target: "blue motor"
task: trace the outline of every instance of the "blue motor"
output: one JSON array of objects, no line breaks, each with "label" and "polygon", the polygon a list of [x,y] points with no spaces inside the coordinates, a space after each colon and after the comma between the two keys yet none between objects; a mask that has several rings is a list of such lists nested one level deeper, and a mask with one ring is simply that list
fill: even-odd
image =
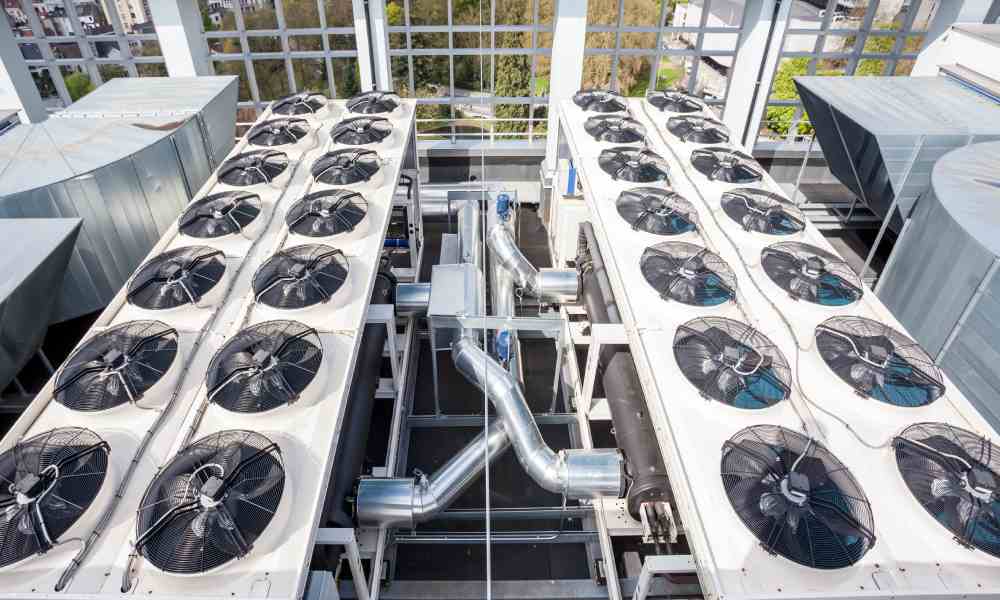
[{"label": "blue motor", "polygon": [[384,248],[409,248],[409,240],[405,238],[385,238],[383,245]]},{"label": "blue motor", "polygon": [[494,344],[494,349],[499,360],[505,364],[510,360],[511,354],[511,335],[509,330],[501,330],[496,333]]},{"label": "blue motor", "polygon": [[497,198],[496,208],[499,219],[505,222],[510,220],[511,201],[509,195],[505,193],[500,193]]}]

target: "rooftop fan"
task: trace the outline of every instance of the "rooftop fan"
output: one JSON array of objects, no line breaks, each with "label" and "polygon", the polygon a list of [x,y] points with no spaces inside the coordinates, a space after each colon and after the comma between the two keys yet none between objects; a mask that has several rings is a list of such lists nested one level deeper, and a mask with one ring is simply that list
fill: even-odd
[{"label": "rooftop fan", "polygon": [[176,330],[158,321],[145,320],[127,322],[104,331],[89,339],[65,362],[56,379],[54,393],[55,401],[73,410],[88,411],[106,410],[127,402],[134,403],[161,380],[175,362],[178,351],[178,335]]},{"label": "rooftop fan", "polygon": [[303,115],[309,115],[317,113],[325,107],[327,102],[326,97],[321,94],[313,92],[300,92],[275,101],[272,107],[272,113],[280,115],[292,116]]},{"label": "rooftop fan", "polygon": [[392,126],[387,118],[375,116],[363,116],[343,120],[333,127],[331,131],[331,138],[334,143],[356,146],[380,142],[388,138],[392,131]]},{"label": "rooftop fan", "polygon": [[768,407],[788,398],[791,388],[791,374],[787,361],[777,347],[764,335],[750,326],[734,320],[720,317],[707,317],[692,320],[680,326],[675,336],[673,347],[676,360],[683,374],[704,396],[737,408],[756,409]]},{"label": "rooftop fan", "polygon": [[244,231],[261,213],[261,200],[257,194],[238,191],[227,191],[210,195],[191,203],[179,220],[178,228],[183,235],[200,238],[216,238]]},{"label": "rooftop fan", "polygon": [[944,423],[919,423],[907,427],[894,441],[895,455],[900,474],[917,501],[964,546],[981,550],[1000,559],[1000,450],[987,439],[976,434]]},{"label": "rooftop fan", "polygon": [[616,201],[618,213],[635,229],[658,235],[677,235],[697,230],[697,213],[692,204],[675,192],[658,188],[640,187],[622,192]]},{"label": "rooftop fan", "polygon": [[301,118],[281,118],[264,121],[252,128],[247,135],[250,143],[254,145],[271,147],[291,144],[295,144],[309,133],[310,127],[307,121]]},{"label": "rooftop fan", "polygon": [[769,246],[762,251],[761,263],[764,270],[774,283],[786,291],[792,298],[805,300],[824,306],[843,306],[854,302],[861,298],[863,292],[862,283],[848,264],[839,257],[818,247],[796,242],[781,242]]},{"label": "rooftop fan", "polygon": [[647,97],[648,102],[657,109],[664,112],[681,113],[691,113],[703,111],[707,108],[704,102],[700,99],[684,93],[675,91],[656,91],[650,93]]},{"label": "rooftop fan", "polygon": [[226,343],[212,360],[208,368],[207,380],[208,396],[212,402],[228,410],[239,413],[257,413],[295,402],[316,376],[323,358],[322,345],[315,330],[293,321],[269,321],[242,330]]},{"label": "rooftop fan", "polygon": [[196,574],[206,572],[247,555],[273,518],[283,496],[285,475],[279,446],[264,436],[250,431],[231,430],[212,434],[193,443],[181,451],[161,470],[146,490],[137,514],[136,552],[162,571],[178,574]]},{"label": "rooftop fan", "polygon": [[662,242],[646,249],[640,260],[640,269],[647,282],[665,299],[678,301],[689,305],[706,307],[719,305],[734,298],[737,284],[736,277],[726,262],[717,255],[702,247],[687,242]]},{"label": "rooftop fan", "polygon": [[791,235],[802,231],[805,227],[805,217],[799,209],[779,195],[764,190],[751,188],[738,188],[723,193],[721,199],[722,208],[731,219],[742,226],[745,230],[774,235]]},{"label": "rooftop fan", "polygon": [[764,175],[762,169],[751,156],[738,150],[721,147],[706,147],[693,150],[691,156],[691,163],[698,171],[710,179],[730,183],[745,184],[760,181]]},{"label": "rooftop fan", "polygon": [[319,182],[334,185],[349,185],[370,180],[380,170],[380,160],[378,155],[375,151],[366,149],[343,149],[327,152],[314,163],[311,169],[312,176]]},{"label": "rooftop fan", "polygon": [[596,141],[628,144],[641,141],[645,138],[646,132],[645,127],[637,121],[626,116],[608,115],[597,115],[587,119],[583,127]]},{"label": "rooftop fan", "polygon": [[624,146],[619,146],[603,150],[598,157],[599,166],[614,179],[636,183],[647,183],[657,181],[669,182],[668,178],[669,168],[661,156],[649,150]]},{"label": "rooftop fan", "polygon": [[820,443],[794,431],[774,425],[757,425],[743,429],[725,443],[722,450],[721,469],[722,482],[733,509],[767,552],[780,555],[798,564],[819,569],[839,569],[855,564],[872,548],[876,540],[871,506],[859,484],[845,465]]},{"label": "rooftop fan", "polygon": [[237,155],[223,163],[218,172],[218,180],[229,185],[242,187],[264,183],[269,183],[286,171],[289,165],[289,161],[286,154],[277,150],[269,149],[262,149],[245,152]]},{"label": "rooftop fan", "polygon": [[22,441],[0,455],[0,532],[0,568],[49,550],[78,520],[96,499],[106,478],[110,448],[99,436],[87,429],[69,427],[54,429]]},{"label": "rooftop fan", "polygon": [[256,300],[268,306],[283,309],[298,309],[329,301],[348,279],[348,260],[340,250],[322,244],[307,244],[286,249],[277,253],[265,262],[254,275],[253,288]]},{"label": "rooftop fan", "polygon": [[146,309],[157,310],[174,308],[188,304],[196,304],[208,293],[216,287],[224,276],[226,266],[222,251],[205,246],[191,246],[168,251],[153,258],[141,266],[128,285],[127,298],[130,303]]},{"label": "rooftop fan", "polygon": [[727,143],[730,138],[729,130],[722,122],[710,117],[687,115],[682,115],[669,118],[666,127],[673,135],[686,142],[705,144],[714,144]]},{"label": "rooftop fan", "polygon": [[354,113],[369,114],[389,113],[396,109],[400,104],[400,97],[395,93],[391,91],[371,91],[356,95],[346,101],[346,106],[349,111]]},{"label": "rooftop fan", "polygon": [[624,100],[621,95],[616,92],[609,90],[579,90],[573,97],[573,102],[579,107],[586,111],[590,111],[602,113],[619,112],[627,111],[627,107]]},{"label": "rooftop fan", "polygon": [[818,326],[815,333],[818,351],[828,366],[858,393],[892,405],[905,407],[924,406],[933,402],[944,394],[945,388],[940,371],[931,358],[915,341],[886,325],[864,317],[842,316],[829,319]]},{"label": "rooftop fan", "polygon": [[333,189],[313,192],[305,196],[292,206],[286,217],[286,223],[290,231],[296,234],[312,237],[327,237],[351,231],[364,219],[367,213],[367,203],[361,193],[342,189]]}]

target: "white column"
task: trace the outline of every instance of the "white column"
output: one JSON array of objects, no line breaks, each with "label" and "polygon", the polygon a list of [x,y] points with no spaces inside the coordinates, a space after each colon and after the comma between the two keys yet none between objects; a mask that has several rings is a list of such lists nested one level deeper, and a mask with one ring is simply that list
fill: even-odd
[{"label": "white column", "polygon": [[776,11],[776,0],[748,0],[745,5],[743,29],[730,77],[729,89],[724,111],[723,120],[731,132],[734,143],[742,144],[751,152],[756,141],[767,100],[775,74],[781,47],[787,27],[792,0],[781,2]]},{"label": "white column", "polygon": [[0,17],[4,21],[0,26],[0,109],[17,110],[22,121],[29,123],[43,122],[47,117],[47,112],[12,32],[5,17]]},{"label": "white column", "polygon": [[586,34],[588,0],[557,0],[554,27],[551,59],[545,168],[550,171],[556,168],[559,119],[558,110],[561,102],[572,97],[581,86]]},{"label": "white column", "polygon": [[362,91],[368,91],[374,89],[386,90],[390,89],[392,79],[388,49],[388,36],[385,4],[385,0],[352,0],[361,84]]},{"label": "white column", "polygon": [[[971,23],[980,24],[984,22],[993,4],[992,0],[937,0],[941,3],[929,25],[922,44],[920,53],[914,65],[911,75],[916,76],[933,76],[938,74],[938,66],[952,61],[951,53],[946,47],[945,34],[952,25],[960,23]],[[924,0],[925,3],[931,0]]]},{"label": "white column", "polygon": [[203,23],[197,0],[153,0],[149,4],[159,43],[168,73],[171,77],[183,77],[212,75],[213,71],[209,57],[208,47],[203,36]]},{"label": "white column", "polygon": [[352,0],[356,45],[358,57],[361,90],[366,91],[372,90],[374,79],[372,69],[372,63],[373,41],[369,37],[366,15],[366,8],[367,0]]}]

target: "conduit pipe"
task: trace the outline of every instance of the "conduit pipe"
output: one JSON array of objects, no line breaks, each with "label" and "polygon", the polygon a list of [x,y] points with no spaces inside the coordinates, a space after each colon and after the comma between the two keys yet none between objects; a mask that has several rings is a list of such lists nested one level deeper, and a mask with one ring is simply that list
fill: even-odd
[{"label": "conduit pipe", "polygon": [[578,293],[578,280],[576,271],[572,269],[554,269],[550,268],[536,269],[518,247],[509,228],[502,223],[496,223],[488,233],[488,245],[498,263],[511,274],[515,283],[524,293],[548,302],[566,303],[576,301]]}]

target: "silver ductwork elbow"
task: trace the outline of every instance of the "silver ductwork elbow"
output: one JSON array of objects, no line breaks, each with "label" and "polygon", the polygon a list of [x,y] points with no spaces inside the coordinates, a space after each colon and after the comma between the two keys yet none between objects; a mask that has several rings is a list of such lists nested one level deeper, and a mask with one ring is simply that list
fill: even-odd
[{"label": "silver ductwork elbow", "polygon": [[395,294],[395,309],[397,314],[405,316],[426,314],[428,308],[430,303],[431,291],[431,283],[427,282],[414,282],[412,283],[400,283],[396,285]]},{"label": "silver ductwork elbow", "polygon": [[528,474],[542,487],[552,492],[565,495],[570,498],[620,497],[624,494],[626,485],[622,456],[617,449],[575,450],[553,451],[544,441],[516,379],[467,336],[452,345],[452,357],[457,370],[476,386],[485,391],[504,424],[519,461]]},{"label": "silver ductwork elbow", "polygon": [[511,274],[515,284],[527,294],[548,302],[574,302],[578,294],[577,272],[573,269],[536,269],[517,246],[510,229],[502,223],[498,223],[489,230],[487,242],[495,258],[501,266]]},{"label": "silver ductwork elbow", "polygon": [[484,455],[492,462],[511,445],[503,422],[496,420],[430,477],[422,476],[415,478],[381,478],[362,479],[359,483],[357,495],[357,515],[360,526],[403,528],[412,528],[418,524],[432,519],[453,503],[479,476],[485,467]]}]

